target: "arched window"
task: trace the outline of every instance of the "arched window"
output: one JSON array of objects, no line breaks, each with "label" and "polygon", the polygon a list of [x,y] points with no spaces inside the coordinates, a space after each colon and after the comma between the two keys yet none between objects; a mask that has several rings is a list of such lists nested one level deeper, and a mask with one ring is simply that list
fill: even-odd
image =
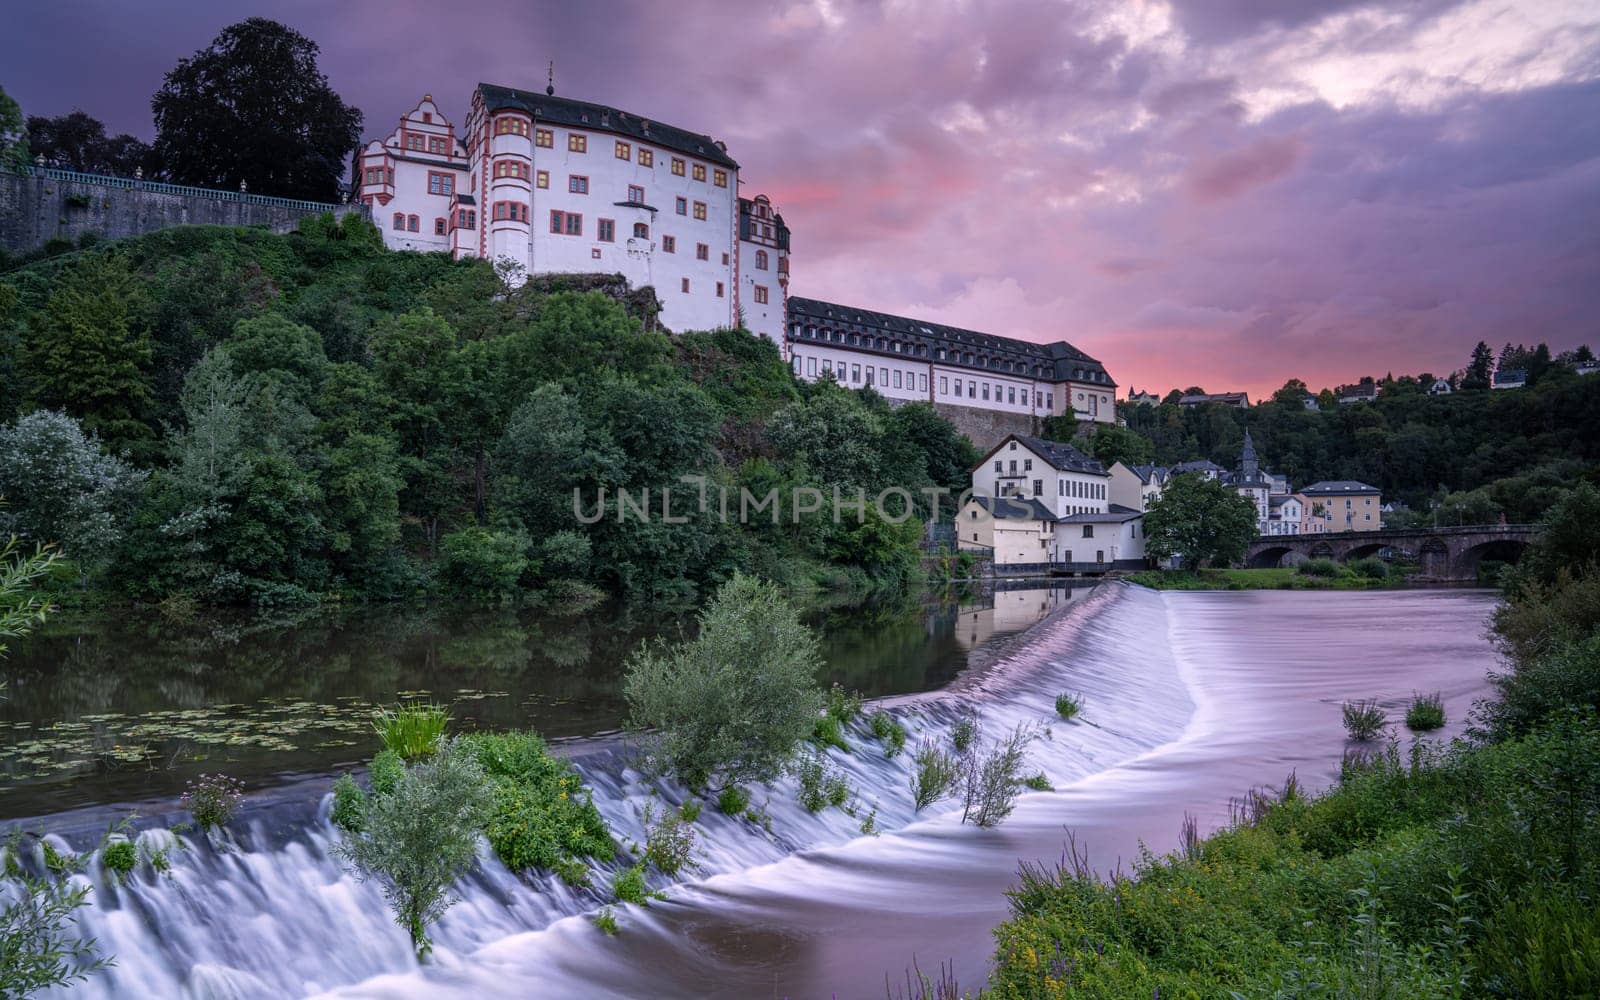
[{"label": "arched window", "polygon": [[649,235],[649,228],[648,224],[642,222],[634,223],[633,230],[633,234],[635,238],[644,239],[648,239]]},{"label": "arched window", "polygon": [[440,216],[435,219],[435,224],[434,229],[435,235],[446,235],[446,220]]},{"label": "arched window", "polygon": [[396,212],[393,216],[392,229],[399,231],[403,231],[405,227],[405,217],[403,213]]}]

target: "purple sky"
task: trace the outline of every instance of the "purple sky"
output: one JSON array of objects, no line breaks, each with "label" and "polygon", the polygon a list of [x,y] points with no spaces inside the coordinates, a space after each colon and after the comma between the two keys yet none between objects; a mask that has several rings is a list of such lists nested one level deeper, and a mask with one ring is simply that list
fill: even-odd
[{"label": "purple sky", "polygon": [[1319,387],[1368,375],[1460,368],[1476,340],[1600,344],[1600,6],[1589,0],[1428,0],[1380,5],[1299,0],[896,2],[728,3],[708,0],[418,3],[413,0],[217,0],[200,8],[169,1],[84,0],[17,7],[0,42],[0,83],[30,113],[56,115],[80,106],[115,130],[150,136],[149,100],[164,72],[230,22],[255,13],[279,19],[317,40],[331,84],[367,114],[367,135],[381,134],[426,91],[459,122],[476,81],[538,88],[553,57],[558,91],[722,137],[741,164],[745,194],[770,193],[795,232],[791,292],[1033,339],[1066,339],[1104,361],[1123,386],[1269,392],[1293,376]]}]

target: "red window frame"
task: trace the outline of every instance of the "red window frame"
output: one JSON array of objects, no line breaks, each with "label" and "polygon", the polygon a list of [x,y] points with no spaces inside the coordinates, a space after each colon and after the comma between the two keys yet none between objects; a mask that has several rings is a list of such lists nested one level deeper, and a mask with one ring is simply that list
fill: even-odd
[{"label": "red window frame", "polygon": [[587,195],[589,192],[589,177],[586,175],[569,175],[569,185],[568,189],[569,193]]},{"label": "red window frame", "polygon": [[671,235],[662,235],[662,248],[664,253],[675,253],[675,237]]},{"label": "red window frame", "polygon": [[697,243],[696,248],[696,260],[709,261],[709,248],[707,244],[701,243]]},{"label": "red window frame", "polygon": [[596,240],[602,242],[615,242],[615,220],[607,218],[599,218],[597,221]]}]

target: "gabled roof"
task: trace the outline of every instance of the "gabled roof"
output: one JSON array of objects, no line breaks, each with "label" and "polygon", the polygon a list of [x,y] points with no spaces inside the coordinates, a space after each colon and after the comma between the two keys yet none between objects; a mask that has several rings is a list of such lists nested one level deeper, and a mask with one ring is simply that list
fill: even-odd
[{"label": "gabled roof", "polygon": [[974,496],[972,500],[989,511],[994,518],[1005,520],[1022,520],[1055,521],[1057,516],[1037,500],[1031,498]]},{"label": "gabled roof", "polygon": [[[708,135],[693,132],[603,105],[480,82],[478,89],[489,112],[506,109],[518,110],[531,114],[536,120],[571,128],[605,131],[619,134],[735,169],[740,165],[727,154],[724,147]],[[609,151],[596,151],[609,157]]]},{"label": "gabled roof", "polygon": [[1362,483],[1358,481],[1340,480],[1336,481],[1319,481],[1308,486],[1299,491],[1302,496],[1330,496],[1369,493],[1380,493],[1379,488]]},{"label": "gabled roof", "polygon": [[790,296],[787,307],[793,340],[840,343],[839,339],[826,336],[832,332],[856,342],[845,341],[847,348],[904,357],[908,355],[946,365],[973,369],[996,375],[1060,382],[1069,381],[1092,383],[1114,391],[1116,384],[1100,362],[1063,341],[1041,344],[798,296]]},{"label": "gabled roof", "polygon": [[1057,470],[1099,475],[1106,474],[1104,464],[1088,456],[1070,444],[1024,435],[1009,435],[1007,439],[1013,438],[1043,458]]},{"label": "gabled roof", "polygon": [[1160,466],[1152,464],[1142,464],[1130,465],[1123,463],[1142,483],[1149,484],[1154,480],[1158,481],[1166,477],[1168,470]]},{"label": "gabled roof", "polygon": [[1193,472],[1212,472],[1220,474],[1226,471],[1222,467],[1207,459],[1177,463],[1170,470],[1172,475],[1176,475]]}]

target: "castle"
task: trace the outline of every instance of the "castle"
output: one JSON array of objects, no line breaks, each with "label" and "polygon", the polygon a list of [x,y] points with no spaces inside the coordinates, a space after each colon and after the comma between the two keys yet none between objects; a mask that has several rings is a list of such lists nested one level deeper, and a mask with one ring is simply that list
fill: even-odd
[{"label": "castle", "polygon": [[790,230],[767,196],[740,197],[739,166],[722,141],[601,104],[479,83],[460,131],[426,94],[386,138],[369,141],[355,156],[354,196],[369,207],[390,248],[489,259],[516,281],[519,273],[619,272],[634,286],[652,285],[662,303],[661,322],[670,330],[687,331],[742,325],[778,344],[800,379],[833,378],[850,388],[871,387],[893,400],[928,400],[944,412],[979,411],[1006,426],[1033,429],[1043,417],[1071,414],[1084,421],[1114,423],[1116,385],[1101,363],[1062,341],[1041,344],[789,295]]}]

